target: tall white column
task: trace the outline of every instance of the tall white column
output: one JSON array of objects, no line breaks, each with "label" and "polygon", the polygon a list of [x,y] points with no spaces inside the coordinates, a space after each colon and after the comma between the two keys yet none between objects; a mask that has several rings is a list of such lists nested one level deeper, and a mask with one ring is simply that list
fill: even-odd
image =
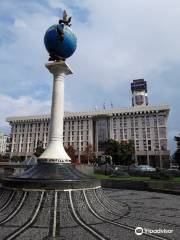
[{"label": "tall white column", "polygon": [[53,83],[52,104],[51,109],[50,135],[49,138],[49,145],[39,158],[38,160],[39,162],[52,163],[70,163],[71,161],[70,157],[67,154],[64,149],[63,144],[63,128],[64,106],[64,76],[71,74],[72,74],[72,71],[64,61],[60,61],[62,62],[58,62],[48,63],[45,65],[48,69],[53,75],[54,78]]}]

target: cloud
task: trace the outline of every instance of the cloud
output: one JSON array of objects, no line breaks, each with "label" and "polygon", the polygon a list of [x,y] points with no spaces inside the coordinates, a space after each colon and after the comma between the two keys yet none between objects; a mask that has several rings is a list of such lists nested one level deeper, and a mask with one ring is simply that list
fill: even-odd
[{"label": "cloud", "polygon": [[85,68],[86,74],[90,72],[93,74],[93,78],[102,85],[105,80],[107,88],[114,83],[118,85],[119,81],[126,81],[135,76],[147,76],[154,72],[163,72],[172,62],[180,60],[179,53],[180,53],[179,42],[180,31],[178,26],[180,9],[178,10],[177,6],[179,6],[178,1],[174,1],[174,3],[167,1],[141,1],[137,0],[133,1],[112,1],[111,3],[99,0],[101,1],[82,1],[79,3],[90,9],[90,21],[89,26],[85,25],[78,30],[79,45],[78,56],[88,61],[88,69]]},{"label": "cloud", "polygon": [[[33,98],[30,96],[19,96],[18,98],[14,98],[10,96],[6,95],[0,95],[0,127],[7,127],[9,123],[5,122],[7,117],[16,116],[23,116],[34,115],[49,114],[51,109],[51,101],[49,100],[46,101]],[[72,110],[71,102],[67,100],[65,104],[65,110],[68,109]]]},{"label": "cloud", "polygon": [[37,99],[35,99],[30,96],[21,96],[17,98],[13,98],[9,96],[5,95],[0,95],[0,103],[1,101],[0,108],[0,126],[3,127],[8,126],[8,123],[5,122],[5,119],[10,116],[32,115],[35,114],[42,114],[49,113],[50,111],[50,101],[41,101]]}]

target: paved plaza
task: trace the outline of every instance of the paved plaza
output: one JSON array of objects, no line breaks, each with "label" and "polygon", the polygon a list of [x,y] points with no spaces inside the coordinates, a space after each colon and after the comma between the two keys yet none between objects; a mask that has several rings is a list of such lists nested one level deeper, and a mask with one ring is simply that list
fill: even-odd
[{"label": "paved plaza", "polygon": [[[103,192],[101,189],[85,190],[51,191],[21,191],[23,190],[11,191],[0,188],[0,240],[10,239],[29,240],[52,239],[65,240],[85,240],[83,239],[93,240],[97,239],[104,240],[122,240],[151,239],[170,240],[168,239],[178,240],[180,235],[180,196],[150,192],[126,190],[119,190],[105,189]],[[135,228],[140,227],[136,233],[141,234],[142,229],[146,232],[141,235],[135,234]]]},{"label": "paved plaza", "polygon": [[[172,233],[158,234],[160,233],[152,234],[158,237],[163,236],[162,240],[163,239],[171,239],[176,240],[180,239],[180,196],[151,192],[142,191],[124,190],[118,190],[106,189],[105,191],[108,196],[112,199],[117,201],[122,204],[126,204],[129,210],[127,214],[118,221],[121,223],[130,226],[134,228],[139,227],[145,228],[153,230],[158,229],[162,229],[173,230]],[[127,238],[127,233],[121,233],[121,229],[119,229],[120,235],[120,239],[150,239],[153,238],[143,234],[139,236],[133,235],[135,237]]]}]

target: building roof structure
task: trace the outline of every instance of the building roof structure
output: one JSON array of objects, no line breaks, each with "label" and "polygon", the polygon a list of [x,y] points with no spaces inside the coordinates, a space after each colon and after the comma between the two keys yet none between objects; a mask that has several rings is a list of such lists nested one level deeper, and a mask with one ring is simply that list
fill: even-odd
[{"label": "building roof structure", "polygon": [[[126,108],[121,108],[105,109],[101,109],[93,111],[72,112],[64,112],[64,117],[65,119],[72,118],[94,117],[101,115],[109,115],[109,116],[121,114],[133,114],[150,113],[156,113],[162,111],[166,111],[167,114],[169,114],[170,109],[169,105],[161,105],[157,106],[141,106]],[[50,114],[45,114],[44,115],[40,115],[20,116],[15,116],[6,118],[6,121],[9,122],[27,121],[31,121],[35,120],[35,121],[44,119],[49,120],[50,118]]]}]

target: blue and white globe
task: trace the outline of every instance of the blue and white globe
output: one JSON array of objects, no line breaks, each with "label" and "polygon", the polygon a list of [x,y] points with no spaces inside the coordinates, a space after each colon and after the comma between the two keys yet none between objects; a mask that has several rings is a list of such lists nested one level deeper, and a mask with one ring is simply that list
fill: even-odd
[{"label": "blue and white globe", "polygon": [[48,28],[48,29],[45,34],[44,39],[44,43],[46,48],[49,53],[50,56],[56,56],[60,58],[61,59],[65,59],[69,57],[75,52],[77,45],[77,39],[75,35],[70,27],[64,24],[55,24]]}]

